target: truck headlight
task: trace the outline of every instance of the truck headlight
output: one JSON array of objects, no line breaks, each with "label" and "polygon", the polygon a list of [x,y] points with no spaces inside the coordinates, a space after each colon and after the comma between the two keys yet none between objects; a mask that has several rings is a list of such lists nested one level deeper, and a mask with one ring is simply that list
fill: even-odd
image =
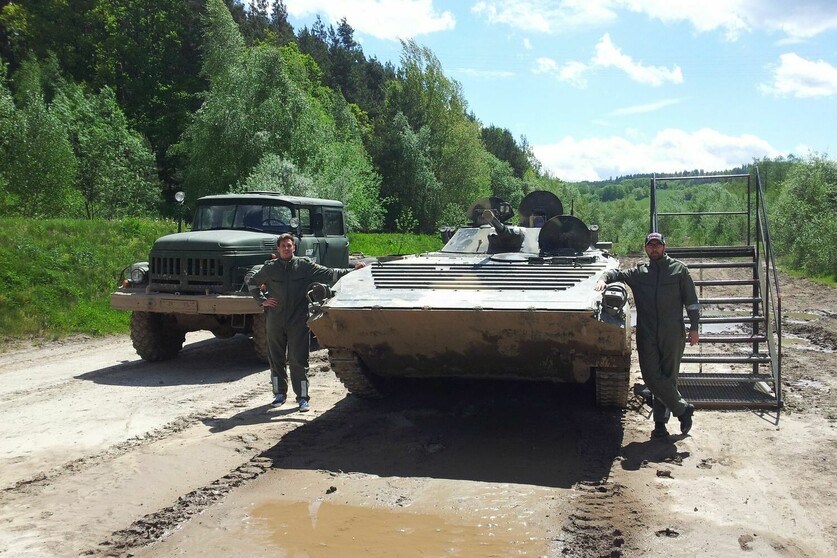
[{"label": "truck headlight", "polygon": [[143,268],[139,267],[133,267],[130,272],[130,279],[133,284],[139,284],[145,282],[147,274],[147,270]]},{"label": "truck headlight", "polygon": [[118,283],[121,288],[129,288],[138,286],[148,281],[148,277],[149,267],[148,262],[137,262],[123,269],[121,275],[119,283]]}]

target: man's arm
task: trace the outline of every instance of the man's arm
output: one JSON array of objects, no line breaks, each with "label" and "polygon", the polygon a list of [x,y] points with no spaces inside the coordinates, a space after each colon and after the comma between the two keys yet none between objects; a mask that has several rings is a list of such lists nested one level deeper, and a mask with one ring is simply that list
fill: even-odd
[{"label": "man's arm", "polygon": [[265,298],[261,290],[261,285],[264,280],[264,274],[262,273],[263,265],[259,265],[251,268],[245,275],[245,283],[251,296],[261,304]]},{"label": "man's arm", "polygon": [[700,308],[699,301],[694,283],[687,268],[681,277],[681,291],[686,312],[690,324],[688,338],[690,345],[695,345],[699,343],[699,330]]},{"label": "man's arm", "polygon": [[316,263],[310,262],[309,278],[314,281],[326,283],[330,285],[335,284],[338,280],[352,271],[366,267],[365,263],[361,261],[358,261],[353,268],[329,268]]},{"label": "man's arm", "polygon": [[615,282],[627,282],[629,273],[613,269],[604,273],[597,282],[594,287],[594,291],[603,292],[608,284]]}]

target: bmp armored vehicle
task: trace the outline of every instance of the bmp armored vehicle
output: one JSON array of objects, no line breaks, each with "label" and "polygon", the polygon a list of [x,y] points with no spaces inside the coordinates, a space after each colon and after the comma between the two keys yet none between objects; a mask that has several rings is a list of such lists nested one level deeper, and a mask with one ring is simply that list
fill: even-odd
[{"label": "bmp armored vehicle", "polygon": [[297,254],[329,267],[348,267],[349,253],[343,204],[339,201],[281,195],[274,192],[253,192],[249,193],[205,196],[197,200],[190,231],[167,235],[156,240],[150,252],[148,261],[134,263],[123,270],[117,290],[111,295],[111,307],[131,311],[131,336],[134,347],[143,360],[156,361],[174,358],[181,349],[188,331],[208,330],[218,337],[225,338],[240,334],[252,335],[258,355],[267,361],[267,351],[263,310],[249,293],[245,281],[246,274],[270,259],[275,250],[278,235],[290,232],[298,238]]},{"label": "bmp armored vehicle", "polygon": [[628,295],[623,285],[611,284],[603,294],[593,288],[601,273],[618,266],[618,260],[610,253],[611,243],[598,242],[598,226],[588,226],[574,215],[564,215],[561,200],[549,192],[532,192],[520,203],[518,225],[510,224],[515,213],[508,204],[496,198],[481,199],[468,210],[473,224],[455,231],[440,251],[418,255],[383,258],[342,278],[333,291],[323,287],[310,293],[315,310],[308,323],[322,346],[327,347],[332,368],[351,393],[367,397],[381,397],[392,377],[423,377],[489,378],[580,383],[595,382],[597,405],[624,407],[628,396],[631,344]]}]

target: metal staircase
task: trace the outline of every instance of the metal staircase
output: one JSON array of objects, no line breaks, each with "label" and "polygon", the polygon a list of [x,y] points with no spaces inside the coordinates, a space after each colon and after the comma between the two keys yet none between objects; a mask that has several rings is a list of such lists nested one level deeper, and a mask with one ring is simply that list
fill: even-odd
[{"label": "metal staircase", "polygon": [[[670,218],[707,215],[718,216],[725,220],[746,219],[746,237],[739,246],[669,246],[666,253],[688,265],[696,285],[701,306],[700,343],[693,347],[687,345],[682,361],[678,387],[685,398],[699,408],[726,409],[775,409],[777,416],[782,406],[781,381],[781,305],[777,272],[769,231],[763,187],[757,168],[754,168],[754,189],[751,174],[719,175],[706,175],[687,177],[653,177],[651,183],[650,230],[666,233],[665,226]],[[676,180],[705,181],[746,180],[747,199],[745,207],[737,211],[713,212],[657,212],[657,186],[659,182]]]}]

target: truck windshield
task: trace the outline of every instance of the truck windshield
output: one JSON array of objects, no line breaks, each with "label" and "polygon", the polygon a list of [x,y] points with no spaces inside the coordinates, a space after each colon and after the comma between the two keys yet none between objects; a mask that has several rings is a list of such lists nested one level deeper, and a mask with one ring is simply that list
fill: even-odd
[{"label": "truck windshield", "polygon": [[279,234],[290,231],[293,214],[291,207],[282,205],[238,204],[201,204],[196,209],[192,227],[193,231],[225,229],[232,229],[258,231]]}]

